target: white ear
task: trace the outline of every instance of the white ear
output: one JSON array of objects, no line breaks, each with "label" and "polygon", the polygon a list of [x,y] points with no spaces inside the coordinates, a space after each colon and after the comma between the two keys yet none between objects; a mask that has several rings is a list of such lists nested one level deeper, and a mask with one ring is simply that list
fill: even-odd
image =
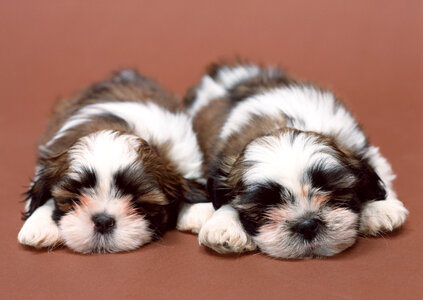
[{"label": "white ear", "polygon": [[21,244],[30,246],[38,248],[47,247],[52,247],[61,243],[59,227],[56,224],[52,219],[52,215],[54,208],[54,202],[51,198],[43,205],[36,209],[32,215],[26,220],[18,235],[18,240]]}]

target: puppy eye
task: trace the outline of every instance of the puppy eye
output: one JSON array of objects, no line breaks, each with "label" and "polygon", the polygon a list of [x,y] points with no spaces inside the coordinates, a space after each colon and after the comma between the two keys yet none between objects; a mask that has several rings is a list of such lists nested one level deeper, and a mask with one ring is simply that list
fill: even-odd
[{"label": "puppy eye", "polygon": [[247,190],[243,195],[241,202],[242,204],[253,203],[264,205],[272,205],[287,202],[287,199],[291,199],[288,194],[283,187],[276,183],[270,182],[264,184],[260,184],[256,186],[251,190]]},{"label": "puppy eye", "polygon": [[330,198],[327,203],[327,205],[333,209],[344,208],[349,207],[349,203],[345,200],[338,199],[334,198]]},{"label": "puppy eye", "polygon": [[76,197],[72,197],[69,199],[69,203],[70,202],[74,204],[80,205],[81,203],[81,202],[78,197],[74,196]]},{"label": "puppy eye", "polygon": [[74,196],[70,197],[62,198],[59,202],[60,204],[65,207],[70,207],[75,205],[76,203],[77,205],[81,204],[81,202],[77,196]]}]

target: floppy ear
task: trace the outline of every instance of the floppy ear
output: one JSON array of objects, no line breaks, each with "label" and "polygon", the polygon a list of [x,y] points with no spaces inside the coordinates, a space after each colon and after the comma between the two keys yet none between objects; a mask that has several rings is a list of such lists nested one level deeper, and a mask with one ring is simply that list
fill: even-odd
[{"label": "floppy ear", "polygon": [[166,197],[170,204],[182,201],[192,203],[209,202],[206,195],[204,186],[192,180],[183,178],[183,176],[177,172],[175,167],[171,162],[166,159],[167,152],[167,148],[157,148],[148,144],[148,142],[138,137],[139,142],[138,153],[143,162],[144,168],[149,169],[149,174],[153,175]]},{"label": "floppy ear", "polygon": [[28,207],[22,218],[24,220],[28,219],[37,208],[45,204],[52,197],[51,190],[54,185],[57,181],[64,173],[68,166],[67,161],[67,151],[57,154],[53,155],[43,156],[39,159],[39,162],[43,167],[36,175],[35,179],[32,183],[29,189],[26,193],[26,197],[25,201],[29,201],[30,202]]},{"label": "floppy ear", "polygon": [[223,157],[219,155],[213,164],[212,170],[208,178],[207,183],[207,190],[209,197],[210,197],[214,207],[216,210],[222,206],[229,203],[232,197],[232,189],[228,182],[228,177],[231,170],[237,158],[232,156]]},{"label": "floppy ear", "polygon": [[211,202],[211,201],[208,197],[206,192],[206,188],[204,184],[201,184],[193,180],[187,179],[183,179],[182,187],[183,189],[182,194],[183,192],[183,201],[189,203],[202,203]]},{"label": "floppy ear", "polygon": [[357,195],[362,202],[368,201],[372,201],[385,200],[386,198],[386,193],[385,186],[383,182],[373,168],[369,164],[366,160],[362,160],[359,170],[357,171],[358,175],[359,181],[356,187]]},{"label": "floppy ear", "polygon": [[184,96],[183,99],[182,104],[183,102],[183,107],[186,109],[192,106],[197,95],[197,86],[198,85],[189,87]]}]

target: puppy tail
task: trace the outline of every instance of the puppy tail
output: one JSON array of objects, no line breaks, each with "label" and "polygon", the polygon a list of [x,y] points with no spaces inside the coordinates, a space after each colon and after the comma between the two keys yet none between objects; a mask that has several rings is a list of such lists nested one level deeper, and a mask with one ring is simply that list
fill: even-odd
[{"label": "puppy tail", "polygon": [[213,99],[215,99],[226,96],[231,88],[240,83],[256,76],[262,71],[260,67],[250,63],[242,63],[238,62],[233,64],[225,63],[212,63],[207,69],[206,75],[203,76],[199,84],[196,85],[189,88],[186,93],[183,100],[183,104],[189,115],[193,116],[199,111],[201,107],[205,106]]},{"label": "puppy tail", "polygon": [[226,90],[230,89],[236,85],[244,81],[248,80],[257,76],[264,71],[261,67],[252,63],[245,61],[238,60],[232,63],[221,62],[213,63],[207,67],[207,72],[208,76],[215,80],[219,84]]}]

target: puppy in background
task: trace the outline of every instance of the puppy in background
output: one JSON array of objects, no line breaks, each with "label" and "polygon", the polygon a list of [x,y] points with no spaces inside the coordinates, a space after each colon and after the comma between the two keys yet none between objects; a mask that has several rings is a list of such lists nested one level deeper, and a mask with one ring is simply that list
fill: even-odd
[{"label": "puppy in background", "polygon": [[[34,179],[27,193],[27,205],[23,218],[25,222],[17,237],[21,244],[37,247],[52,247],[59,244],[64,244],[75,251],[83,253],[129,251],[157,239],[169,228],[174,227],[181,202],[206,201],[206,197],[196,179],[201,176],[202,155],[197,144],[189,117],[178,111],[178,99],[153,81],[131,70],[124,70],[108,80],[95,84],[79,93],[69,100],[59,102],[55,107],[46,132],[41,139]],[[188,220],[196,217],[187,215]],[[186,203],[185,208],[192,207]]]},{"label": "puppy in background", "polygon": [[250,251],[258,248],[272,257],[281,258],[305,258],[319,256],[333,256],[354,244],[359,234],[375,236],[383,232],[389,232],[401,226],[405,221],[408,211],[398,199],[392,187],[394,175],[389,164],[376,147],[371,145],[354,117],[332,93],[311,84],[300,82],[290,77],[278,68],[263,68],[250,63],[212,65],[198,86],[188,91],[185,101],[188,113],[193,117],[194,130],[197,134],[201,150],[204,154],[203,170],[207,178],[207,189],[217,212],[199,230],[199,242],[221,253]]}]

